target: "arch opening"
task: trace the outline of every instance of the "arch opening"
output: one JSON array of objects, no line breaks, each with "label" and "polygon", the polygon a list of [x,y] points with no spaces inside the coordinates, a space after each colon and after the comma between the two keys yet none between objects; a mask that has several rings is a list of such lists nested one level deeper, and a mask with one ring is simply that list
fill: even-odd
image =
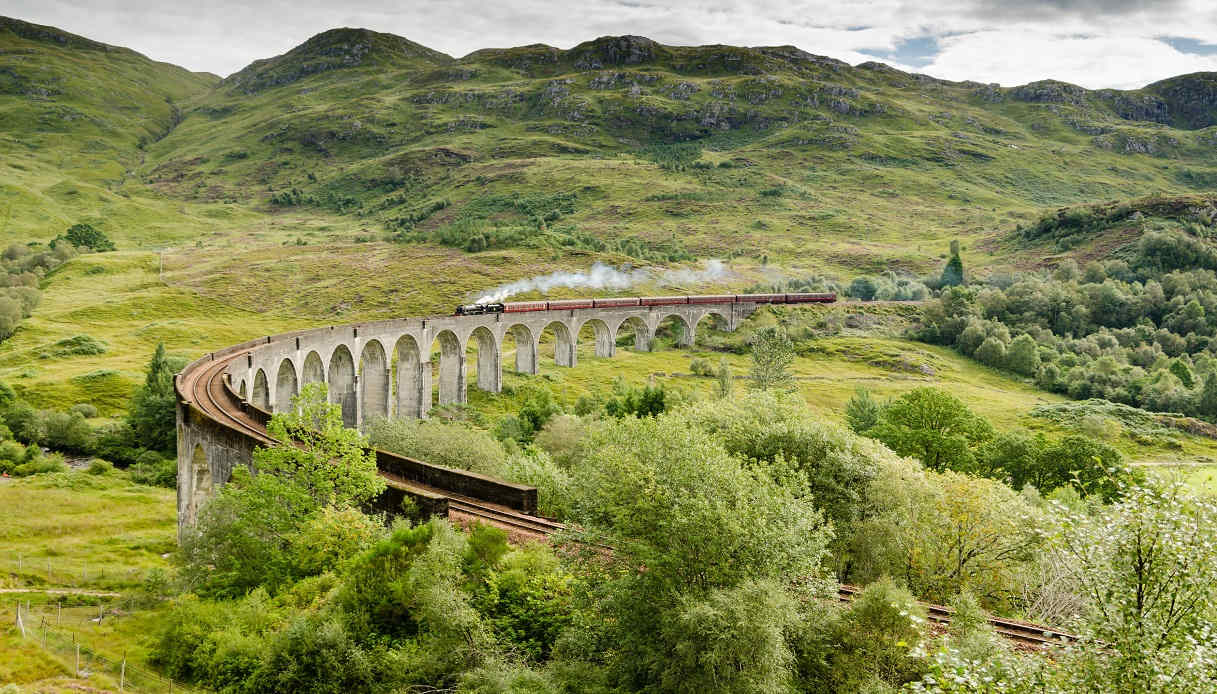
[{"label": "arch opening", "polygon": [[396,355],[397,416],[405,418],[424,418],[431,402],[431,362],[422,362],[418,344],[413,336],[405,335],[398,340],[395,350]]},{"label": "arch opening", "polygon": [[590,355],[599,358],[613,357],[615,350],[615,342],[612,334],[606,323],[599,319],[588,319],[582,323],[578,331],[576,342],[580,355]]},{"label": "arch opening", "polygon": [[431,347],[431,364],[438,364],[433,370],[433,378],[438,378],[438,405],[460,404],[466,402],[466,359],[460,339],[450,330],[442,330],[437,335]]},{"label": "arch opening", "polygon": [[649,329],[644,321],[639,316],[630,316],[619,323],[614,333],[614,345],[619,346],[627,346],[632,345],[635,352],[645,352],[650,351],[652,338]]},{"label": "arch opening", "polygon": [[554,362],[557,366],[572,367],[576,365],[577,361],[576,345],[570,326],[560,321],[553,321],[542,329],[538,342],[541,347],[541,355],[547,357],[552,354]]},{"label": "arch opening", "polygon": [[329,397],[330,402],[340,405],[344,426],[355,428],[358,424],[358,408],[355,389],[355,365],[350,350],[344,345],[339,345],[332,354],[328,371]]},{"label": "arch opening", "polygon": [[239,396],[243,399],[245,399],[248,397],[247,392],[247,388],[246,381],[243,379],[240,383],[238,391]]},{"label": "arch opening", "polygon": [[302,372],[301,385],[325,382],[325,371],[322,359],[318,352],[311,350],[304,360]]},{"label": "arch opening", "polygon": [[376,340],[369,340],[363,349],[360,357],[359,382],[361,393],[362,419],[365,423],[374,418],[390,416],[389,405],[390,377],[387,360],[383,346]]},{"label": "arch opening", "polygon": [[475,361],[476,377],[475,383],[478,389],[485,392],[496,393],[500,392],[502,379],[500,347],[493,333],[486,326],[479,326],[473,330],[468,341],[468,345],[473,345],[476,349],[477,356]]},{"label": "arch opening", "polygon": [[693,329],[682,315],[674,314],[668,314],[660,319],[656,326],[652,342],[652,350],[661,349],[669,345],[681,347],[692,346],[694,335]]},{"label": "arch opening", "polygon": [[[517,373],[534,375],[538,373],[538,359],[537,340],[527,326],[522,324],[517,324],[512,326],[505,332],[500,351],[502,355],[514,354],[514,369]],[[513,349],[508,349],[509,340]]]},{"label": "arch opening", "polygon": [[251,401],[255,406],[268,411],[270,407],[269,388],[267,376],[264,370],[258,369],[255,375]]},{"label": "arch opening", "polygon": [[280,362],[276,379],[274,411],[279,412],[285,412],[291,410],[292,400],[298,393],[298,385],[295,367],[290,359],[286,358]]},{"label": "arch opening", "polygon": [[729,320],[727,316],[716,311],[710,311],[698,318],[693,328],[693,334],[690,340],[690,345],[699,336],[703,342],[716,342],[724,338],[726,333],[731,332]]}]

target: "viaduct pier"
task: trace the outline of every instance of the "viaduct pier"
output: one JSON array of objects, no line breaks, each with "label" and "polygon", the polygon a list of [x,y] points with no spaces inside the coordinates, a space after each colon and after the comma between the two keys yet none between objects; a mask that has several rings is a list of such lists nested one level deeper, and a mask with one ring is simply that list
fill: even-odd
[{"label": "viaduct pier", "polygon": [[[552,332],[557,366],[576,367],[578,335],[585,326],[592,326],[596,356],[613,357],[619,332],[628,327],[633,332],[635,350],[648,351],[661,322],[674,319],[680,327],[680,345],[693,345],[699,325],[709,318],[731,331],[762,304],[795,304],[835,301],[835,295],[809,293],[654,297],[525,302],[490,305],[477,314],[407,318],[320,328],[264,337],[211,353],[188,365],[176,378],[177,410],[178,515],[179,531],[194,523],[199,507],[238,465],[251,465],[253,449],[274,444],[265,426],[273,412],[285,410],[304,383],[327,383],[330,400],[340,406],[345,425],[358,428],[377,417],[425,418],[435,400],[441,405],[467,402],[467,348],[477,346],[476,388],[493,393],[501,390],[504,341],[510,336],[515,344],[515,368],[520,373],[537,374],[541,335]],[[537,489],[459,470],[446,468],[376,450],[377,464],[389,487],[379,504],[392,513],[408,495],[434,515],[463,514],[528,532],[547,533],[555,524],[537,516]],[[438,370],[431,361],[438,351]]]}]

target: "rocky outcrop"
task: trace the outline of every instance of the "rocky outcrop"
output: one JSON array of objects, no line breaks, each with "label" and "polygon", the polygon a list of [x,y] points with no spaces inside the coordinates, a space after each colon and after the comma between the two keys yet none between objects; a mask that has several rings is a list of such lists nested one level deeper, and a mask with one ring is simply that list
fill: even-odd
[{"label": "rocky outcrop", "polygon": [[1087,90],[1079,86],[1053,80],[1043,80],[1019,86],[1010,90],[1010,96],[1015,100],[1032,103],[1052,103],[1082,105]]},{"label": "rocky outcrop", "polygon": [[268,59],[256,61],[223,81],[222,85],[235,92],[253,94],[271,88],[289,84],[308,76],[333,70],[375,65],[390,67],[418,67],[422,65],[441,65],[453,62],[451,57],[398,36],[361,29],[335,29],[317,35],[283,55]]},{"label": "rocky outcrop", "polygon": [[1204,72],[1178,76],[1149,85],[1144,91],[1159,95],[1169,110],[1170,117],[1168,122],[1177,127],[1189,129],[1201,129],[1217,124],[1217,72]]}]

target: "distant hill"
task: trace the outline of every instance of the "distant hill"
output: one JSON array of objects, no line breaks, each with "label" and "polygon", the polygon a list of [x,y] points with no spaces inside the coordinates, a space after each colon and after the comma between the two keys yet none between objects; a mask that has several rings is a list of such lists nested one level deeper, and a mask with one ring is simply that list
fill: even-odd
[{"label": "distant hill", "polygon": [[[1217,74],[1184,75],[1131,91],[1093,90],[1049,80],[1009,88],[909,74],[875,62],[854,66],[792,47],[666,46],[640,36],[602,37],[565,50],[542,45],[480,50],[457,59],[396,35],[346,28],[323,32],[281,56],[260,60],[220,81],[57,30],[5,19],[0,21],[0,149],[50,163],[62,181],[45,185],[29,172],[13,173],[19,205],[50,196],[40,223],[23,214],[19,223],[49,239],[70,216],[97,208],[76,183],[96,184],[111,213],[93,218],[119,239],[150,219],[135,200],[171,208],[159,239],[196,227],[167,220],[220,204],[229,216],[301,214],[350,220],[363,237],[385,235],[410,243],[435,243],[472,252],[504,250],[591,254],[648,262],[717,257],[813,264],[824,271],[932,270],[948,238],[973,239],[975,248],[1039,217],[1046,208],[1161,193],[1183,195],[1211,190],[1217,182]],[[57,184],[77,192],[47,194]]]}]

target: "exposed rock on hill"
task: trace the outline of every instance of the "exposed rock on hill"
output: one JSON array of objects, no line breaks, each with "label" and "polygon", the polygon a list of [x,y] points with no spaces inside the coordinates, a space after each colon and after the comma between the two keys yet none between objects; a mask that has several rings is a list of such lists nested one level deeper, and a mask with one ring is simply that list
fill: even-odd
[{"label": "exposed rock on hill", "polygon": [[341,28],[321,33],[283,55],[255,62],[224,80],[224,85],[236,91],[251,94],[270,88],[290,84],[308,76],[332,70],[375,65],[402,68],[444,65],[454,62],[452,57],[395,35],[360,29]]}]

